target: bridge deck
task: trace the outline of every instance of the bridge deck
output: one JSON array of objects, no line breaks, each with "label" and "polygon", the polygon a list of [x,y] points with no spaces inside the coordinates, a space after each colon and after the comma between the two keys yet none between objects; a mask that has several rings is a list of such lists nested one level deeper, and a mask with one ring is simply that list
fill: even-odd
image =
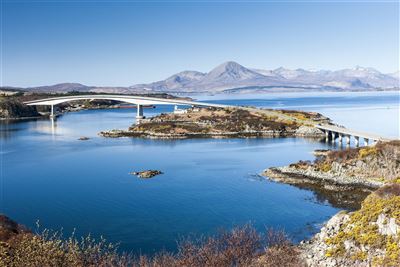
[{"label": "bridge deck", "polygon": [[191,101],[180,99],[171,99],[151,97],[138,96],[120,95],[77,95],[75,96],[66,96],[50,98],[36,100],[24,102],[25,104],[30,105],[54,105],[59,104],[65,102],[81,100],[112,100],[135,104],[145,105],[149,104],[168,105],[191,105],[198,106],[221,107],[229,107],[228,105]]},{"label": "bridge deck", "polygon": [[343,134],[344,135],[349,135],[358,137],[363,138],[368,138],[366,139],[385,141],[390,141],[391,139],[374,134],[362,132],[346,128],[333,125],[318,125],[320,124],[314,126],[317,128],[326,131],[330,131]]}]

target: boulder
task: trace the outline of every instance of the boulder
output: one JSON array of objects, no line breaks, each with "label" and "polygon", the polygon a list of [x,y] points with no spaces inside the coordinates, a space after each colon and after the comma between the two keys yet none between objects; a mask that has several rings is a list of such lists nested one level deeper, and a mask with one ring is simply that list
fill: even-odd
[{"label": "boulder", "polygon": [[319,129],[315,127],[302,125],[296,130],[295,135],[299,136],[316,137],[320,137],[324,136],[324,132],[323,132]]}]

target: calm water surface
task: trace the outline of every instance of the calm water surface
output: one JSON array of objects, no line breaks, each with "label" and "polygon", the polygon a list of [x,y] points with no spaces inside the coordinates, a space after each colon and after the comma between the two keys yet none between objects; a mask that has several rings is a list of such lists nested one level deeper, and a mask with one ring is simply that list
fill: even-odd
[{"label": "calm water surface", "polygon": [[[151,253],[164,248],[170,250],[176,249],[176,239],[191,234],[211,234],[220,229],[251,222],[260,230],[270,226],[283,228],[297,241],[312,235],[323,222],[339,210],[317,199],[313,192],[282,184],[270,182],[257,175],[267,167],[284,165],[302,159],[314,159],[311,153],[314,149],[330,147],[325,143],[298,138],[252,139],[236,139],[152,140],[128,138],[110,139],[98,137],[97,133],[102,130],[117,128],[124,129],[134,122],[135,110],[130,109],[110,110],[85,111],[66,114],[58,118],[54,125],[48,120],[1,123],[1,211],[21,223],[33,227],[38,219],[43,227],[62,229],[67,235],[75,228],[78,235],[102,235],[112,242],[121,242],[121,249],[145,253]],[[353,94],[328,96],[309,95],[239,96],[205,96],[201,99],[224,103],[279,108],[300,109],[318,111],[351,128],[368,130],[390,136],[398,136],[398,93],[393,93],[366,95]],[[152,179],[142,180],[128,174],[131,170],[158,169],[166,173]],[[145,110],[146,116],[172,110],[172,106]],[[90,137],[90,141],[77,141],[81,135]],[[361,122],[369,122],[367,126]]]}]

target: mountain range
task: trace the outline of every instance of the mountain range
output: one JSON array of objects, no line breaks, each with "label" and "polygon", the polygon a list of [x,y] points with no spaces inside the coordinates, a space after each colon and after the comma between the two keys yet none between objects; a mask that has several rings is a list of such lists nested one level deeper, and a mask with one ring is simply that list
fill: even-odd
[{"label": "mountain range", "polygon": [[387,89],[399,89],[399,72],[388,74],[382,73],[372,68],[366,68],[358,66],[354,68],[334,71],[324,70],[287,69],[282,67],[272,70],[255,69],[247,68],[233,61],[228,61],[218,66],[206,73],[195,71],[183,71],[173,75],[164,80],[146,84],[138,84],[127,87],[110,87],[88,86],[77,83],[65,83],[49,86],[33,87],[24,89],[33,91],[50,92],[85,91],[96,92],[119,93],[157,92],[176,93],[203,93],[273,91],[337,90],[344,91]]}]

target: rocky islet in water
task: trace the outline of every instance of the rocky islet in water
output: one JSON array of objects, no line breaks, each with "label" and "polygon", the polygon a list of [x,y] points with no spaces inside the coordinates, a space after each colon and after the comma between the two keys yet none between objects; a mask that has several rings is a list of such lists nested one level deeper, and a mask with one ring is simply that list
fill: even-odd
[{"label": "rocky islet in water", "polygon": [[190,108],[183,113],[177,114],[172,113],[159,115],[149,119],[141,120],[140,123],[134,125],[127,130],[115,130],[100,132],[100,135],[106,137],[120,137],[125,136],[161,139],[204,138],[227,138],[238,137],[242,138],[251,137],[282,137],[289,136],[314,137],[323,137],[323,132],[312,126],[317,123],[330,123],[330,120],[318,113],[312,112],[293,111],[283,110],[273,110],[250,108],[239,107],[219,108],[210,107],[206,108]]},{"label": "rocky islet in water", "polygon": [[139,176],[138,177],[146,179],[151,178],[158,175],[162,174],[164,173],[158,170],[146,170],[144,171],[132,172],[128,174]]}]

